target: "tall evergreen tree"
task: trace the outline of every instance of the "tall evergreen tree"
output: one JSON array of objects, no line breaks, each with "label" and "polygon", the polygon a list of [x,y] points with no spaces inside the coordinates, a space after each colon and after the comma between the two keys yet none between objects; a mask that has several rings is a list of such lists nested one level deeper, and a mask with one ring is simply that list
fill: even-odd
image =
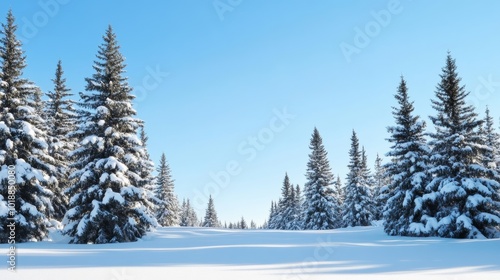
[{"label": "tall evergreen tree", "polygon": [[[141,143],[143,147],[147,147],[147,143],[149,139],[145,131],[144,126],[141,126],[139,130],[139,137],[141,141]],[[147,152],[145,153],[147,158],[150,159],[150,157],[149,152]]]},{"label": "tall evergreen tree", "polygon": [[271,205],[270,212],[268,220],[267,227],[269,229],[276,229],[276,225],[277,213],[278,212],[276,208],[275,202],[273,201],[272,200]]},{"label": "tall evergreen tree", "polygon": [[179,222],[179,226],[187,226],[187,214],[186,216],[187,210],[187,204],[186,199],[183,199],[182,203],[180,207],[180,213]]},{"label": "tall evergreen tree", "polygon": [[479,133],[484,136],[484,143],[488,149],[486,151],[483,157],[482,161],[484,165],[493,169],[500,170],[500,135],[496,131],[494,126],[494,122],[490,112],[489,108],[487,108],[485,113],[486,115],[484,121],[484,134]]},{"label": "tall evergreen tree", "polygon": [[293,214],[294,193],[295,193],[293,185],[290,183],[289,179],[288,174],[286,174],[283,182],[282,191],[282,196],[280,200],[279,200],[277,213],[275,215],[274,228],[283,230],[288,229],[294,219]]},{"label": "tall evergreen tree", "polygon": [[202,222],[202,227],[218,227],[220,226],[219,222],[215,208],[213,199],[211,195],[210,195],[207,207],[206,212],[203,223]]},{"label": "tall evergreen tree", "polygon": [[[57,186],[57,179],[53,176],[55,169],[52,158],[48,154],[48,146],[43,128],[44,121],[37,114],[37,109],[33,99],[38,89],[33,83],[23,77],[23,70],[27,67],[21,43],[15,35],[17,28],[13,14],[9,10],[6,23],[2,25],[0,44],[0,161],[0,224],[6,225],[12,222],[9,218],[14,219],[16,233],[15,242],[25,242],[31,240],[42,240],[47,234],[48,216],[53,210],[50,202],[53,196],[51,189]],[[0,243],[7,243],[9,236],[9,229],[3,225],[0,229]],[[15,170],[15,178],[14,183],[9,185],[9,170]]]},{"label": "tall evergreen tree", "polygon": [[147,144],[149,138],[146,133],[144,129],[144,125],[141,125],[139,132],[139,137],[143,153],[139,153],[135,168],[140,176],[137,179],[137,186],[143,189],[146,197],[152,203],[144,204],[148,208],[148,212],[158,214],[158,209],[164,204],[157,196],[157,183],[153,174],[155,167],[154,163],[151,159],[150,155],[148,151]]},{"label": "tall evergreen tree", "polygon": [[494,228],[500,224],[500,186],[497,172],[478,160],[488,153],[488,148],[481,144],[482,138],[478,131],[483,121],[478,119],[473,106],[467,105],[465,100],[469,94],[461,84],[461,80],[458,76],[455,60],[448,54],[445,65],[442,70],[441,80],[436,89],[436,99],[432,100],[433,107],[436,111],[436,116],[430,116],[437,132],[430,134],[433,140],[429,143],[433,146],[431,161],[433,165],[432,172],[434,179],[429,185],[429,189],[433,191],[433,195],[438,197],[440,205],[436,216],[439,222],[437,231],[437,235],[444,237],[461,238],[475,238],[481,234],[487,237],[492,237],[498,235],[498,229]]},{"label": "tall evergreen tree", "polygon": [[158,168],[158,174],[156,180],[156,198],[160,201],[156,210],[156,216],[158,223],[162,226],[173,226],[179,224],[179,219],[180,211],[177,199],[174,192],[174,180],[172,179],[171,172],[170,168],[166,160],[165,154],[163,153],[160,160],[160,164]]},{"label": "tall evergreen tree", "polygon": [[147,143],[149,139],[146,133],[143,124],[139,131],[139,136],[144,152],[142,155],[142,159],[139,161],[140,165],[140,174],[142,179],[143,179],[140,185],[144,188],[151,190],[155,189],[154,188],[154,180],[153,173],[154,169],[154,164],[147,149]]},{"label": "tall evergreen tree", "polygon": [[367,176],[366,159],[359,147],[359,141],[354,130],[351,139],[351,148],[349,152],[350,158],[349,171],[345,188],[346,195],[342,211],[343,215],[343,225],[347,227],[350,226],[369,226],[374,217],[373,211],[374,212],[368,178]]},{"label": "tall evergreen tree", "polygon": [[304,220],[304,229],[323,230],[337,228],[340,223],[338,214],[340,206],[339,203],[339,197],[330,186],[333,184],[333,175],[328,160],[326,151],[323,145],[321,137],[318,130],[314,128],[310,144],[311,151],[308,162],[306,175],[307,181],[305,185],[305,189],[304,212],[303,216]]},{"label": "tall evergreen tree", "polygon": [[198,219],[196,213],[190,203],[190,199],[184,199],[182,205],[181,209],[180,222],[180,226],[191,227],[198,226],[199,224]]},{"label": "tall evergreen tree", "polygon": [[242,217],[240,222],[239,223],[240,226],[238,227],[241,229],[248,229],[248,226],[244,218],[245,217]]},{"label": "tall evergreen tree", "polygon": [[363,145],[361,152],[361,159],[362,157],[361,166],[361,173],[363,181],[363,184],[367,186],[370,190],[371,194],[375,190],[373,189],[375,184],[374,179],[371,173],[371,171],[368,165],[368,160],[364,146]]},{"label": "tall evergreen tree", "polygon": [[381,220],[382,218],[383,208],[387,200],[384,194],[390,181],[387,178],[386,169],[378,153],[375,162],[374,170],[375,172],[373,178],[374,185],[373,188],[373,198],[375,209],[375,215],[374,220]]},{"label": "tall evergreen tree", "polygon": [[388,127],[389,136],[388,141],[392,143],[391,150],[386,154],[393,160],[386,166],[388,175],[391,179],[387,195],[388,199],[384,211],[384,230],[391,235],[424,236],[432,234],[434,220],[433,215],[435,201],[431,200],[432,196],[427,195],[426,186],[430,181],[429,166],[429,157],[430,151],[425,138],[425,122],[421,121],[418,116],[414,115],[414,106],[409,97],[405,79],[401,76],[401,81],[394,97],[398,103],[398,107],[393,107],[393,114],[396,125]]},{"label": "tall evergreen tree", "polygon": [[379,187],[383,187],[389,183],[386,172],[386,168],[381,157],[377,154],[374,166],[374,175],[373,177],[375,186]]},{"label": "tall evergreen tree", "polygon": [[252,220],[251,219],[250,225],[250,229],[256,229],[257,227],[254,221]]},{"label": "tall evergreen tree", "polygon": [[339,205],[343,205],[345,198],[345,189],[343,186],[342,179],[341,181],[340,175],[337,175],[337,177],[334,183],[334,187],[336,191],[339,195]]},{"label": "tall evergreen tree", "polygon": [[76,140],[68,135],[76,129],[75,123],[77,119],[76,111],[74,108],[74,101],[70,99],[72,95],[66,85],[66,80],[63,76],[64,74],[61,61],[59,61],[56,68],[55,74],[55,78],[53,79],[54,87],[53,91],[47,93],[48,100],[46,102],[44,113],[47,123],[47,129],[49,144],[49,154],[54,158],[57,171],[56,175],[58,179],[59,183],[58,187],[52,190],[54,193],[54,198],[52,202],[54,209],[54,218],[61,220],[66,212],[68,205],[68,200],[67,196],[64,192],[71,184],[69,177],[72,171],[70,167],[72,163],[69,154],[76,146]]},{"label": "tall evergreen tree", "polygon": [[300,186],[296,185],[295,189],[291,186],[291,203],[290,212],[289,216],[291,217],[287,229],[290,230],[299,230],[303,229],[303,217],[302,219],[303,209],[302,210],[303,201]]},{"label": "tall evergreen tree", "polygon": [[143,122],[135,118],[136,113],[132,106],[133,95],[124,75],[125,69],[124,58],[120,52],[115,33],[110,26],[103,37],[104,43],[100,46],[94,68],[95,72],[91,78],[87,78],[86,92],[80,94],[81,101],[78,105],[82,108],[79,112],[80,118],[79,127],[73,135],[80,139],[79,147],[71,153],[78,159],[73,166],[77,169],[69,178],[77,181],[69,188],[70,198],[70,208],[63,221],[65,225],[64,232],[71,237],[70,243],[110,243],[135,241],[140,238],[153,226],[158,225],[154,216],[148,209],[150,202],[144,189],[140,187],[142,179],[139,160],[144,157],[145,151],[140,140],[137,136],[137,131]]},{"label": "tall evergreen tree", "polygon": [[46,131],[48,130],[47,117],[48,117],[45,112],[44,110],[46,105],[46,102],[42,100],[43,93],[40,88],[36,87],[34,87],[31,95],[29,98],[36,114],[41,118],[40,124],[41,124],[43,129]]}]

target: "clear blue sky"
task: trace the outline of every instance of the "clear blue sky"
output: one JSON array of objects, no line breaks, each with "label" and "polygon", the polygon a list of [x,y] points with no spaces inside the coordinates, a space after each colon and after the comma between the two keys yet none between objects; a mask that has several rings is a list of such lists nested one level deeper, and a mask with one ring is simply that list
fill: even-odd
[{"label": "clear blue sky", "polygon": [[[84,78],[93,74],[92,64],[107,25],[113,25],[126,60],[129,82],[136,90],[138,116],[146,122],[150,152],[156,164],[162,152],[166,152],[176,183],[176,191],[180,198],[192,198],[200,216],[205,214],[206,187],[218,184],[209,175],[229,169],[229,185],[213,190],[216,208],[222,221],[234,221],[243,216],[260,224],[266,219],[271,200],[278,199],[284,174],[288,172],[292,182],[303,186],[311,134],[315,125],[323,137],[333,171],[344,179],[347,169],[351,130],[356,129],[372,163],[377,153],[385,154],[388,149],[386,126],[392,125],[391,106],[395,105],[393,98],[401,73],[405,76],[418,113],[432,126],[428,118],[433,113],[430,104],[448,49],[457,60],[460,74],[471,95],[470,99],[482,114],[488,104],[498,124],[500,91],[500,20],[498,16],[500,2],[491,0],[478,3],[449,1],[296,1],[233,0],[173,1],[97,1],[53,0],[25,1],[3,0],[0,7],[3,22],[8,9],[12,8],[19,27],[18,34],[24,43],[28,65],[25,74],[45,91],[50,90],[57,61],[62,60],[68,84],[75,94],[84,90]],[[283,124],[275,119],[274,110],[282,111],[284,107],[294,118]],[[252,143],[248,137],[260,137],[264,142]]]}]

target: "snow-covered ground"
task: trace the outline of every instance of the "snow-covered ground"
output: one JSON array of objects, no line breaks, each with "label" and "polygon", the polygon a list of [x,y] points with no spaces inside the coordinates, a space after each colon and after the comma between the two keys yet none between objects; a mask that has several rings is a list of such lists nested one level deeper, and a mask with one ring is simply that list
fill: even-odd
[{"label": "snow-covered ground", "polygon": [[[18,273],[9,273],[6,268],[0,271],[0,279],[60,280],[87,280],[206,279],[229,280],[250,279],[436,279],[500,279],[500,239],[460,240],[433,238],[388,237],[380,227],[357,227],[328,231],[295,231],[231,230],[196,228],[160,228],[138,242],[130,243],[98,245],[69,245],[54,235],[54,242],[45,242],[20,244],[17,252],[18,262]],[[1,244],[2,254],[6,259],[6,244]]]}]

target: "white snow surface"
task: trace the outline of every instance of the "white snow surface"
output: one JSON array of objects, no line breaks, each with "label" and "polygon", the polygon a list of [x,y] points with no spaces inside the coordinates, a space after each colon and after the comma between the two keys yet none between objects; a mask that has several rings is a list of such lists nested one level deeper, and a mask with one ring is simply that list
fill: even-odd
[{"label": "white snow surface", "polygon": [[[130,243],[95,245],[66,244],[67,240],[55,231],[51,232],[50,241],[17,244],[17,273],[11,273],[5,268],[0,271],[0,279],[75,280],[175,279],[184,280],[199,279],[208,280],[302,279],[487,279],[500,279],[500,263],[497,258],[500,247],[500,239],[459,240],[455,239],[397,237],[386,236],[381,227],[358,227],[324,231],[227,230],[219,229],[174,227],[158,229],[137,242]],[[7,246],[2,246],[2,255],[6,256]]]},{"label": "white snow surface", "polygon": [[0,124],[0,131],[5,132],[9,131],[9,129],[6,125],[4,121],[1,121]]},{"label": "white snow surface", "polygon": [[8,214],[10,209],[9,208],[7,202],[1,194],[0,196],[0,217],[6,217]]},{"label": "white snow surface", "polygon": [[107,205],[112,198],[114,200],[121,204],[123,204],[125,201],[121,194],[114,192],[113,191],[111,188],[107,188],[107,189],[104,196],[102,202]]},{"label": "white snow surface", "polygon": [[29,135],[31,138],[35,138],[35,134],[36,135],[33,127],[30,123],[26,122],[22,122],[22,127],[24,134]]}]

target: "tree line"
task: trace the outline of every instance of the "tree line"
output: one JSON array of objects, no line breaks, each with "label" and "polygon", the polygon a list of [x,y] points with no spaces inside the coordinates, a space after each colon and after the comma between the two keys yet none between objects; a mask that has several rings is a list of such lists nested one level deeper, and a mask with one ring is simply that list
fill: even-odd
[{"label": "tree line", "polygon": [[434,132],[426,132],[426,124],[414,111],[414,105],[409,96],[406,80],[402,76],[394,97],[398,106],[393,107],[394,124],[388,127],[390,149],[387,153],[388,163],[382,165],[382,159],[377,156],[374,175],[368,167],[365,150],[360,145],[356,132],[352,132],[351,141],[349,169],[344,187],[339,178],[334,179],[321,137],[316,127],[312,135],[303,196],[299,187],[294,188],[286,174],[283,184],[281,198],[276,202],[272,202],[267,228],[295,230],[299,229],[314,230],[323,230],[343,227],[366,226],[377,220],[383,220],[384,231],[390,235],[415,236],[434,236],[456,238],[500,237],[500,138],[488,108],[483,119],[479,117],[474,107],[467,104],[466,99],[469,94],[462,84],[458,73],[455,59],[448,53],[434,97],[431,101],[435,114],[429,118],[434,126]]}]

